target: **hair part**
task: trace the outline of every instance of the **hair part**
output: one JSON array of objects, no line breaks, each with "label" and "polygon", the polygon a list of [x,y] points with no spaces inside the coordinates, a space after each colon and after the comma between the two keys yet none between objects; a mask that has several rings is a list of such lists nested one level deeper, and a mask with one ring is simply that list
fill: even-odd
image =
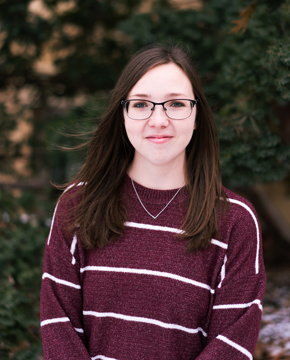
[{"label": "hair part", "polygon": [[123,71],[113,90],[107,112],[103,117],[90,142],[85,163],[73,180],[74,185],[84,183],[73,196],[82,195],[80,201],[74,210],[73,221],[68,230],[72,230],[79,224],[81,239],[85,248],[91,249],[97,246],[101,248],[112,242],[123,233],[127,215],[122,199],[121,188],[128,169],[134,157],[134,149],[127,136],[124,124],[123,111],[121,104],[135,84],[152,68],[169,63],[173,63],[180,67],[191,82],[195,97],[199,99],[196,117],[196,128],[191,140],[186,149],[186,165],[185,174],[188,181],[187,187],[188,195],[188,209],[181,228],[186,231],[177,237],[188,238],[188,251],[195,251],[208,246],[211,242],[211,238],[217,235],[219,207],[226,207],[227,201],[220,201],[220,198],[227,199],[222,189],[219,161],[219,150],[217,129],[210,109],[205,97],[199,76],[188,54],[179,46],[172,46],[156,45],[141,50],[131,59]]}]

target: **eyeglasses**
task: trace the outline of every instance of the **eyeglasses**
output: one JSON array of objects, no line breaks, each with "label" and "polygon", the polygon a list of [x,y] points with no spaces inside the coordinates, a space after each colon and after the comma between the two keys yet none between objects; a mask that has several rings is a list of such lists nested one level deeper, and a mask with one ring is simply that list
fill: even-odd
[{"label": "eyeglasses", "polygon": [[169,119],[180,120],[188,118],[191,115],[194,105],[198,103],[198,99],[194,100],[186,99],[176,99],[170,100],[160,103],[156,103],[151,101],[138,99],[131,100],[122,100],[121,103],[125,110],[129,118],[136,120],[144,120],[149,118],[152,114],[154,110],[156,105],[162,105],[163,109]]}]

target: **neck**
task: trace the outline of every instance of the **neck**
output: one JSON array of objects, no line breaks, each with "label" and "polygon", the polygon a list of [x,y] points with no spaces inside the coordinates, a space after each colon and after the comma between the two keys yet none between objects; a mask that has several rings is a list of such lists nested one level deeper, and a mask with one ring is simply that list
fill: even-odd
[{"label": "neck", "polygon": [[160,190],[165,190],[176,189],[186,184],[185,177],[184,164],[176,164],[176,166],[171,166],[169,167],[165,165],[147,164],[147,166],[139,166],[138,163],[133,161],[129,169],[128,174],[134,181],[145,187]]}]

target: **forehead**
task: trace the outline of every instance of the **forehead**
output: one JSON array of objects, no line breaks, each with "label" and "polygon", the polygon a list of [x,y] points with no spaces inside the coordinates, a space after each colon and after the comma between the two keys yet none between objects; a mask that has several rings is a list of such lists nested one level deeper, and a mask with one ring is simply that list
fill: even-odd
[{"label": "forehead", "polygon": [[167,94],[178,94],[192,98],[193,94],[192,84],[187,76],[184,72],[180,67],[173,63],[168,63],[170,64],[159,65],[147,71],[133,87],[129,93],[129,96],[135,97],[133,96],[145,95],[148,97],[166,97]]}]

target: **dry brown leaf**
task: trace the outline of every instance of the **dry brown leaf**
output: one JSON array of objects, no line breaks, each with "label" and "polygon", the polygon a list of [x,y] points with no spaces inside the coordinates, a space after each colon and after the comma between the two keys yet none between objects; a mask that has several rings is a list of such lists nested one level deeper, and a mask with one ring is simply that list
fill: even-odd
[{"label": "dry brown leaf", "polygon": [[237,33],[240,31],[245,32],[246,28],[247,30],[248,23],[252,15],[256,10],[256,2],[255,0],[252,4],[247,7],[241,12],[239,16],[240,18],[236,20],[232,21],[232,23],[237,24],[236,26],[231,29],[228,33],[230,34],[233,33]]},{"label": "dry brown leaf", "polygon": [[27,341],[21,341],[19,345],[16,347],[12,348],[9,355],[13,358],[15,354],[21,350],[23,350],[29,347],[30,345],[31,344]]},{"label": "dry brown leaf", "polygon": [[266,345],[260,341],[258,341],[255,349],[254,356],[255,359],[261,359],[263,355],[265,352]]},{"label": "dry brown leaf", "polygon": [[13,277],[9,274],[7,276],[8,282],[12,285],[16,284],[15,283],[15,281]]},{"label": "dry brown leaf", "polygon": [[153,13],[151,16],[152,23],[153,22],[157,22],[159,20],[159,16],[158,13]]}]

